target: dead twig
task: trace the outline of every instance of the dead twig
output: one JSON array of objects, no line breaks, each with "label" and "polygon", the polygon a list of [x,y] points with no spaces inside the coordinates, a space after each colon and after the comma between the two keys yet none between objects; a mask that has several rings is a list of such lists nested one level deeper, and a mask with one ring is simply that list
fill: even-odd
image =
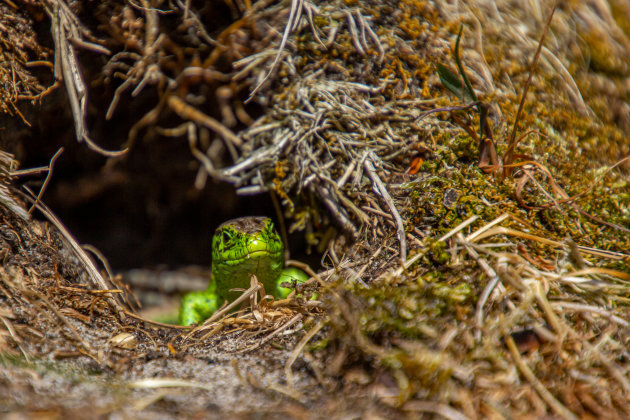
[{"label": "dead twig", "polygon": [[55,46],[55,77],[58,81],[63,79],[69,99],[75,125],[75,130],[77,141],[86,143],[89,148],[105,156],[114,157],[123,155],[128,150],[109,151],[102,148],[90,139],[86,124],[87,110],[87,90],[81,74],[75,50],[68,39],[81,40],[82,37],[79,28],[80,23],[64,0],[58,0],[53,3],[44,2],[44,7],[52,22],[53,39]]},{"label": "dead twig", "polygon": [[236,146],[241,146],[243,141],[230,130],[218,121],[189,105],[182,99],[174,95],[169,95],[167,99],[167,103],[170,108],[182,118],[187,120],[191,120],[214,131],[222,136],[227,141]]},{"label": "dead twig", "polygon": [[300,21],[303,8],[303,4],[305,0],[291,0],[291,3],[288,21],[285,27],[279,47],[271,66],[265,75],[261,80],[254,88],[251,92],[248,99],[244,102],[248,103],[268,79],[275,69],[281,57],[283,51],[288,41],[290,35]]},{"label": "dead twig", "polygon": [[247,348],[240,350],[234,352],[234,354],[244,353],[252,351],[262,346],[294,324],[303,319],[304,315],[302,314],[297,314],[284,324],[280,327],[275,329],[272,333],[268,335],[257,343]]},{"label": "dead twig", "polygon": [[47,173],[46,177],[34,202],[28,211],[28,214],[31,215],[33,210],[35,209],[48,185],[52,176],[53,171],[54,167],[54,163],[64,150],[62,146],[53,156],[50,161],[48,166]]},{"label": "dead twig", "polygon": [[407,257],[407,245],[403,222],[401,217],[389,193],[382,182],[379,176],[377,175],[372,162],[374,158],[371,156],[364,161],[364,167],[368,176],[374,184],[376,190],[388,207],[396,223],[397,229],[397,234],[400,245],[400,258],[403,264],[405,264]]}]

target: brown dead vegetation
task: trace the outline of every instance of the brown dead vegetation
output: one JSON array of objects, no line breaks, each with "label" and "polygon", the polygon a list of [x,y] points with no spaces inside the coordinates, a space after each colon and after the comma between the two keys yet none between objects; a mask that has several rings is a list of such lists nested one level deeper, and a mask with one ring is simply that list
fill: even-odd
[{"label": "brown dead vegetation", "polygon": [[[0,259],[0,350],[23,358],[90,359],[92,364],[132,381],[123,387],[161,390],[145,399],[132,395],[140,412],[183,388],[203,389],[219,399],[213,402],[224,412],[271,409],[302,417],[359,412],[352,400],[370,399],[365,409],[387,416],[402,412],[455,419],[512,417],[619,418],[630,416],[630,312],[629,308],[630,182],[628,178],[630,74],[628,11],[618,0],[561,3],[550,21],[552,6],[543,1],[511,2],[336,1],[315,3],[303,0],[277,2],[107,1],[97,6],[55,0],[29,3],[22,11],[12,1],[0,4],[9,13],[0,22],[6,45],[0,52],[18,63],[11,71],[0,67],[1,110],[23,120],[18,101],[45,101],[51,89],[64,89],[73,115],[75,138],[106,157],[109,170],[137,151],[140,140],[158,149],[163,141],[185,141],[197,162],[195,187],[201,189],[211,180],[229,182],[241,196],[270,192],[281,204],[280,219],[292,222],[285,230],[304,231],[309,245],[326,253],[325,266],[299,292],[317,292],[318,301],[268,299],[255,280],[242,298],[249,308],[229,315],[219,314],[191,331],[140,318],[129,290],[96,254],[88,255],[35,194],[15,189],[15,178],[25,174],[4,154],[0,174]],[[93,140],[89,122],[90,93],[96,85],[113,87],[99,114],[106,121],[118,114],[132,114],[126,140],[108,149]],[[219,377],[204,383],[195,375],[178,376],[187,366],[196,366],[213,357],[232,372],[231,380],[267,396],[241,406],[246,395],[222,399],[218,390],[230,381]],[[54,55],[37,43],[32,27],[37,20],[50,23]],[[44,59],[59,83],[44,83],[28,70]],[[438,64],[450,69],[452,86],[461,85],[462,94],[440,82]],[[249,353],[275,365],[256,377]],[[164,403],[170,412],[194,413],[185,400]],[[232,21],[215,22],[211,5],[225,8]],[[25,204],[32,203],[47,222],[37,222],[27,214]],[[165,368],[146,376],[151,360],[165,361]],[[9,15],[27,29],[19,33],[6,24]],[[270,409],[269,401],[280,396],[285,403]],[[81,53],[102,59],[87,64]],[[52,175],[53,161],[39,172]],[[151,105],[137,115],[138,102]],[[331,403],[341,395],[347,404]]]}]

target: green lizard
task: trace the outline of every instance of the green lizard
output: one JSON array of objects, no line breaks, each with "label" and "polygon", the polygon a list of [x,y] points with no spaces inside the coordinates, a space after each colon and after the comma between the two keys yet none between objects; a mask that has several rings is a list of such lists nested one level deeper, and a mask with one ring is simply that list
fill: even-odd
[{"label": "green lizard", "polygon": [[215,232],[212,242],[212,278],[207,289],[203,291],[187,293],[182,299],[180,313],[180,324],[185,325],[200,323],[212,315],[226,300],[231,301],[237,298],[241,292],[229,290],[234,288],[245,289],[250,288],[250,279],[253,273],[264,286],[265,292],[279,298],[285,298],[293,290],[281,286],[282,283],[305,282],[309,276],[302,270],[290,267],[284,269],[284,246],[270,219],[265,217],[242,217],[223,223]]}]

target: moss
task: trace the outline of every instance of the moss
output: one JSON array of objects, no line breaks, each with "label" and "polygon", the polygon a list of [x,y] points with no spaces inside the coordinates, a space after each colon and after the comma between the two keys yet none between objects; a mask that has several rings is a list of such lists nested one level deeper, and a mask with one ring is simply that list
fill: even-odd
[{"label": "moss", "polygon": [[477,141],[471,137],[466,135],[459,135],[451,138],[448,145],[457,158],[462,161],[471,163],[476,161],[478,159],[479,151],[477,145]]},{"label": "moss", "polygon": [[435,281],[441,274],[434,272],[427,274],[419,274],[410,276],[405,279],[393,280],[384,280],[377,285],[368,289],[352,289],[353,294],[361,304],[359,322],[363,333],[378,342],[384,338],[397,336],[409,339],[424,337],[429,329],[430,319],[441,316],[446,316],[469,311],[472,292],[470,285],[454,279],[450,281]]},{"label": "moss", "polygon": [[448,254],[446,242],[442,241],[434,240],[430,239],[428,244],[429,254],[428,254],[431,259],[435,264],[442,265],[446,264],[450,258],[450,255]]}]

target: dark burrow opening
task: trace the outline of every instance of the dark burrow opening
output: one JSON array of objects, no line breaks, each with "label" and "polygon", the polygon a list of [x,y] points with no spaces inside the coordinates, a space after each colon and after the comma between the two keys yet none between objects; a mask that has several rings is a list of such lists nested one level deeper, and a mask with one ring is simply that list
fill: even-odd
[{"label": "dark burrow opening", "polygon": [[[59,104],[57,113],[41,112],[38,116],[47,115],[51,118],[33,118],[31,127],[14,128],[15,120],[3,119],[14,134],[11,138],[0,136],[0,146],[19,160],[21,169],[46,166],[57,150],[63,146],[65,150],[56,161],[50,183],[42,199],[57,215],[79,242],[94,245],[106,257],[115,272],[138,268],[163,269],[172,270],[191,265],[210,267],[212,234],[218,225],[232,218],[250,215],[265,215],[277,221],[278,216],[270,195],[238,196],[233,186],[208,179],[203,189],[195,189],[195,179],[200,165],[190,152],[186,138],[170,138],[147,132],[123,158],[114,160],[99,155],[75,139],[73,122],[69,110],[62,106],[65,96],[60,91],[51,102]],[[127,130],[136,119],[124,114],[99,127],[98,139],[109,138],[104,147],[113,148],[125,143]],[[306,262],[315,268],[319,267],[321,255],[313,248],[308,253],[304,232],[294,232],[288,239],[291,258]],[[36,176],[19,178],[17,184],[26,184],[37,194],[46,174]]]},{"label": "dark burrow opening", "polygon": [[[101,251],[115,271],[143,268],[163,268],[174,269],[190,265],[209,266],[210,262],[212,235],[216,227],[227,220],[241,216],[264,215],[273,218],[279,230],[278,215],[270,195],[237,196],[233,185],[208,180],[204,188],[198,191],[194,185],[198,164],[187,150],[178,150],[177,143],[185,144],[185,140],[161,140],[149,156],[135,150],[128,159],[109,168],[107,159],[96,156],[83,145],[69,143],[56,163],[52,179],[43,199],[81,243],[91,244]],[[317,268],[321,259],[315,249],[307,250],[304,232],[295,232],[287,236],[291,258],[306,262]],[[35,157],[30,154],[21,163],[23,168],[47,165],[47,158],[38,152]],[[42,182],[42,177],[26,181],[36,193]]]}]

